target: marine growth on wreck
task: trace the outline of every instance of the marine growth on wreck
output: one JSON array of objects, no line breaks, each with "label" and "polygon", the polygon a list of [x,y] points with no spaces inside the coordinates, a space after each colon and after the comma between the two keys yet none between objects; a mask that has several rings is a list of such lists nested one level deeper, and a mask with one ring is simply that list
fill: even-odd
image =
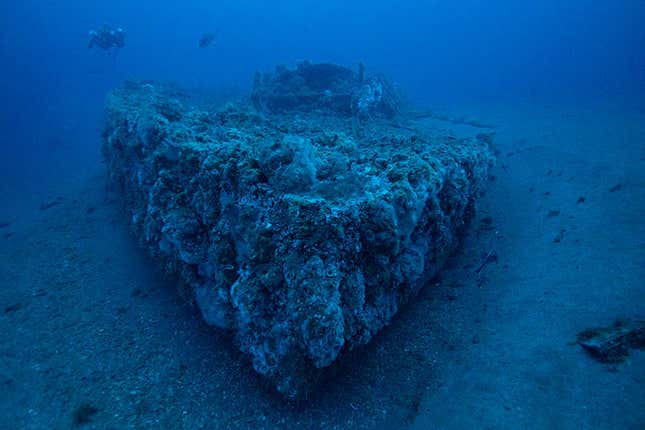
[{"label": "marine growth on wreck", "polygon": [[476,201],[484,188],[493,159],[489,136],[458,138],[438,134],[406,111],[395,87],[385,78],[331,64],[302,63],[294,69],[279,66],[274,73],[257,75],[249,102],[230,103],[217,109],[198,104],[192,95],[165,84],[150,82],[129,82],[109,94],[103,144],[110,179],[121,190],[129,224],[138,240],[166,271],[180,276],[208,324],[233,331],[240,348],[250,359],[254,369],[287,398],[298,398],[316,388],[314,382],[345,352],[368,343],[417,292],[442,269],[473,215]]}]

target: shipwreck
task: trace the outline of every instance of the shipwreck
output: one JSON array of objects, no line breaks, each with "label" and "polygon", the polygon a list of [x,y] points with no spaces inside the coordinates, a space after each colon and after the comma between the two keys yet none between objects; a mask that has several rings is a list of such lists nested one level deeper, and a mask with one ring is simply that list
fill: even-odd
[{"label": "shipwreck", "polygon": [[207,323],[233,332],[241,350],[250,360],[254,369],[287,398],[298,398],[316,388],[314,382],[346,352],[369,342],[442,268],[455,249],[475,212],[476,202],[485,187],[494,158],[489,134],[461,138],[442,134],[424,124],[423,115],[409,115],[396,87],[381,76],[367,76],[362,66],[357,71],[331,64],[304,63],[292,69],[280,67],[271,73],[256,75],[250,99],[214,107],[199,103],[198,98],[171,85],[152,82],[128,82],[108,95],[102,151],[107,162],[109,180],[120,190],[127,219],[136,238],[164,270],[180,277]]}]

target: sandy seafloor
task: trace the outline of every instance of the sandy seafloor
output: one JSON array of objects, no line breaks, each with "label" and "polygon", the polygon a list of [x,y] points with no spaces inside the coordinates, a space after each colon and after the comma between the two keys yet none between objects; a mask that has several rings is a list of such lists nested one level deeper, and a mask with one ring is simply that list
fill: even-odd
[{"label": "sandy seafloor", "polygon": [[[0,429],[128,429],[132,428],[277,429],[645,429],[645,351],[634,351],[624,363],[612,367],[596,362],[572,342],[579,331],[589,327],[609,325],[617,318],[645,318],[645,111],[608,104],[584,108],[501,104],[454,108],[448,111],[496,125],[499,159],[490,186],[464,245],[436,285],[430,285],[370,345],[343,360],[334,379],[321,387],[319,394],[302,405],[288,405],[268,390],[232,345],[230,337],[203,324],[197,310],[180,298],[172,279],[165,279],[130,236],[119,211],[118,201],[105,189],[105,176],[97,141],[63,145],[47,155],[49,163],[3,166],[0,187],[0,223],[10,224],[0,228]],[[499,257],[478,275],[473,272],[491,248]],[[97,411],[86,416],[88,423],[75,423],[75,410],[87,404]],[[438,121],[435,126],[450,129],[455,125]],[[55,205],[43,210],[41,204],[56,201]]]}]

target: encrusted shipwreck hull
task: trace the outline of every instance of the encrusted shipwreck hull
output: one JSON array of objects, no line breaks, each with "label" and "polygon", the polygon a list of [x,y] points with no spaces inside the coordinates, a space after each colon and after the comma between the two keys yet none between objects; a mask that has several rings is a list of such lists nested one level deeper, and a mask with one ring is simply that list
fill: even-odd
[{"label": "encrusted shipwreck hull", "polygon": [[188,286],[205,320],[211,325],[233,330],[243,352],[249,356],[256,371],[267,378],[285,397],[296,398],[311,389],[310,382],[345,351],[367,343],[440,269],[457,244],[461,232],[473,214],[474,203],[484,184],[492,158],[488,138],[439,138],[410,119],[403,128],[382,121],[364,125],[357,135],[355,120],[321,113],[260,114],[246,104],[228,105],[216,111],[190,106],[190,99],[161,84],[131,82],[109,94],[103,148],[110,178],[123,193],[126,213],[136,236],[167,271],[179,274]]}]

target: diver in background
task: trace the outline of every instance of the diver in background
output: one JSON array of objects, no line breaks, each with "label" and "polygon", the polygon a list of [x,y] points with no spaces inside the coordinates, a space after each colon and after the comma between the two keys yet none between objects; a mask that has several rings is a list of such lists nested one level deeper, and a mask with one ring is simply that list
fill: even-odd
[{"label": "diver in background", "polygon": [[121,28],[115,28],[107,24],[103,24],[99,29],[90,31],[89,35],[90,39],[88,46],[89,50],[95,46],[109,52],[111,48],[123,48],[125,45],[125,31]]},{"label": "diver in background", "polygon": [[199,41],[199,47],[202,48],[206,48],[210,46],[215,44],[217,42],[217,38],[219,34],[219,29],[218,29],[214,32],[204,33],[201,37]]}]

